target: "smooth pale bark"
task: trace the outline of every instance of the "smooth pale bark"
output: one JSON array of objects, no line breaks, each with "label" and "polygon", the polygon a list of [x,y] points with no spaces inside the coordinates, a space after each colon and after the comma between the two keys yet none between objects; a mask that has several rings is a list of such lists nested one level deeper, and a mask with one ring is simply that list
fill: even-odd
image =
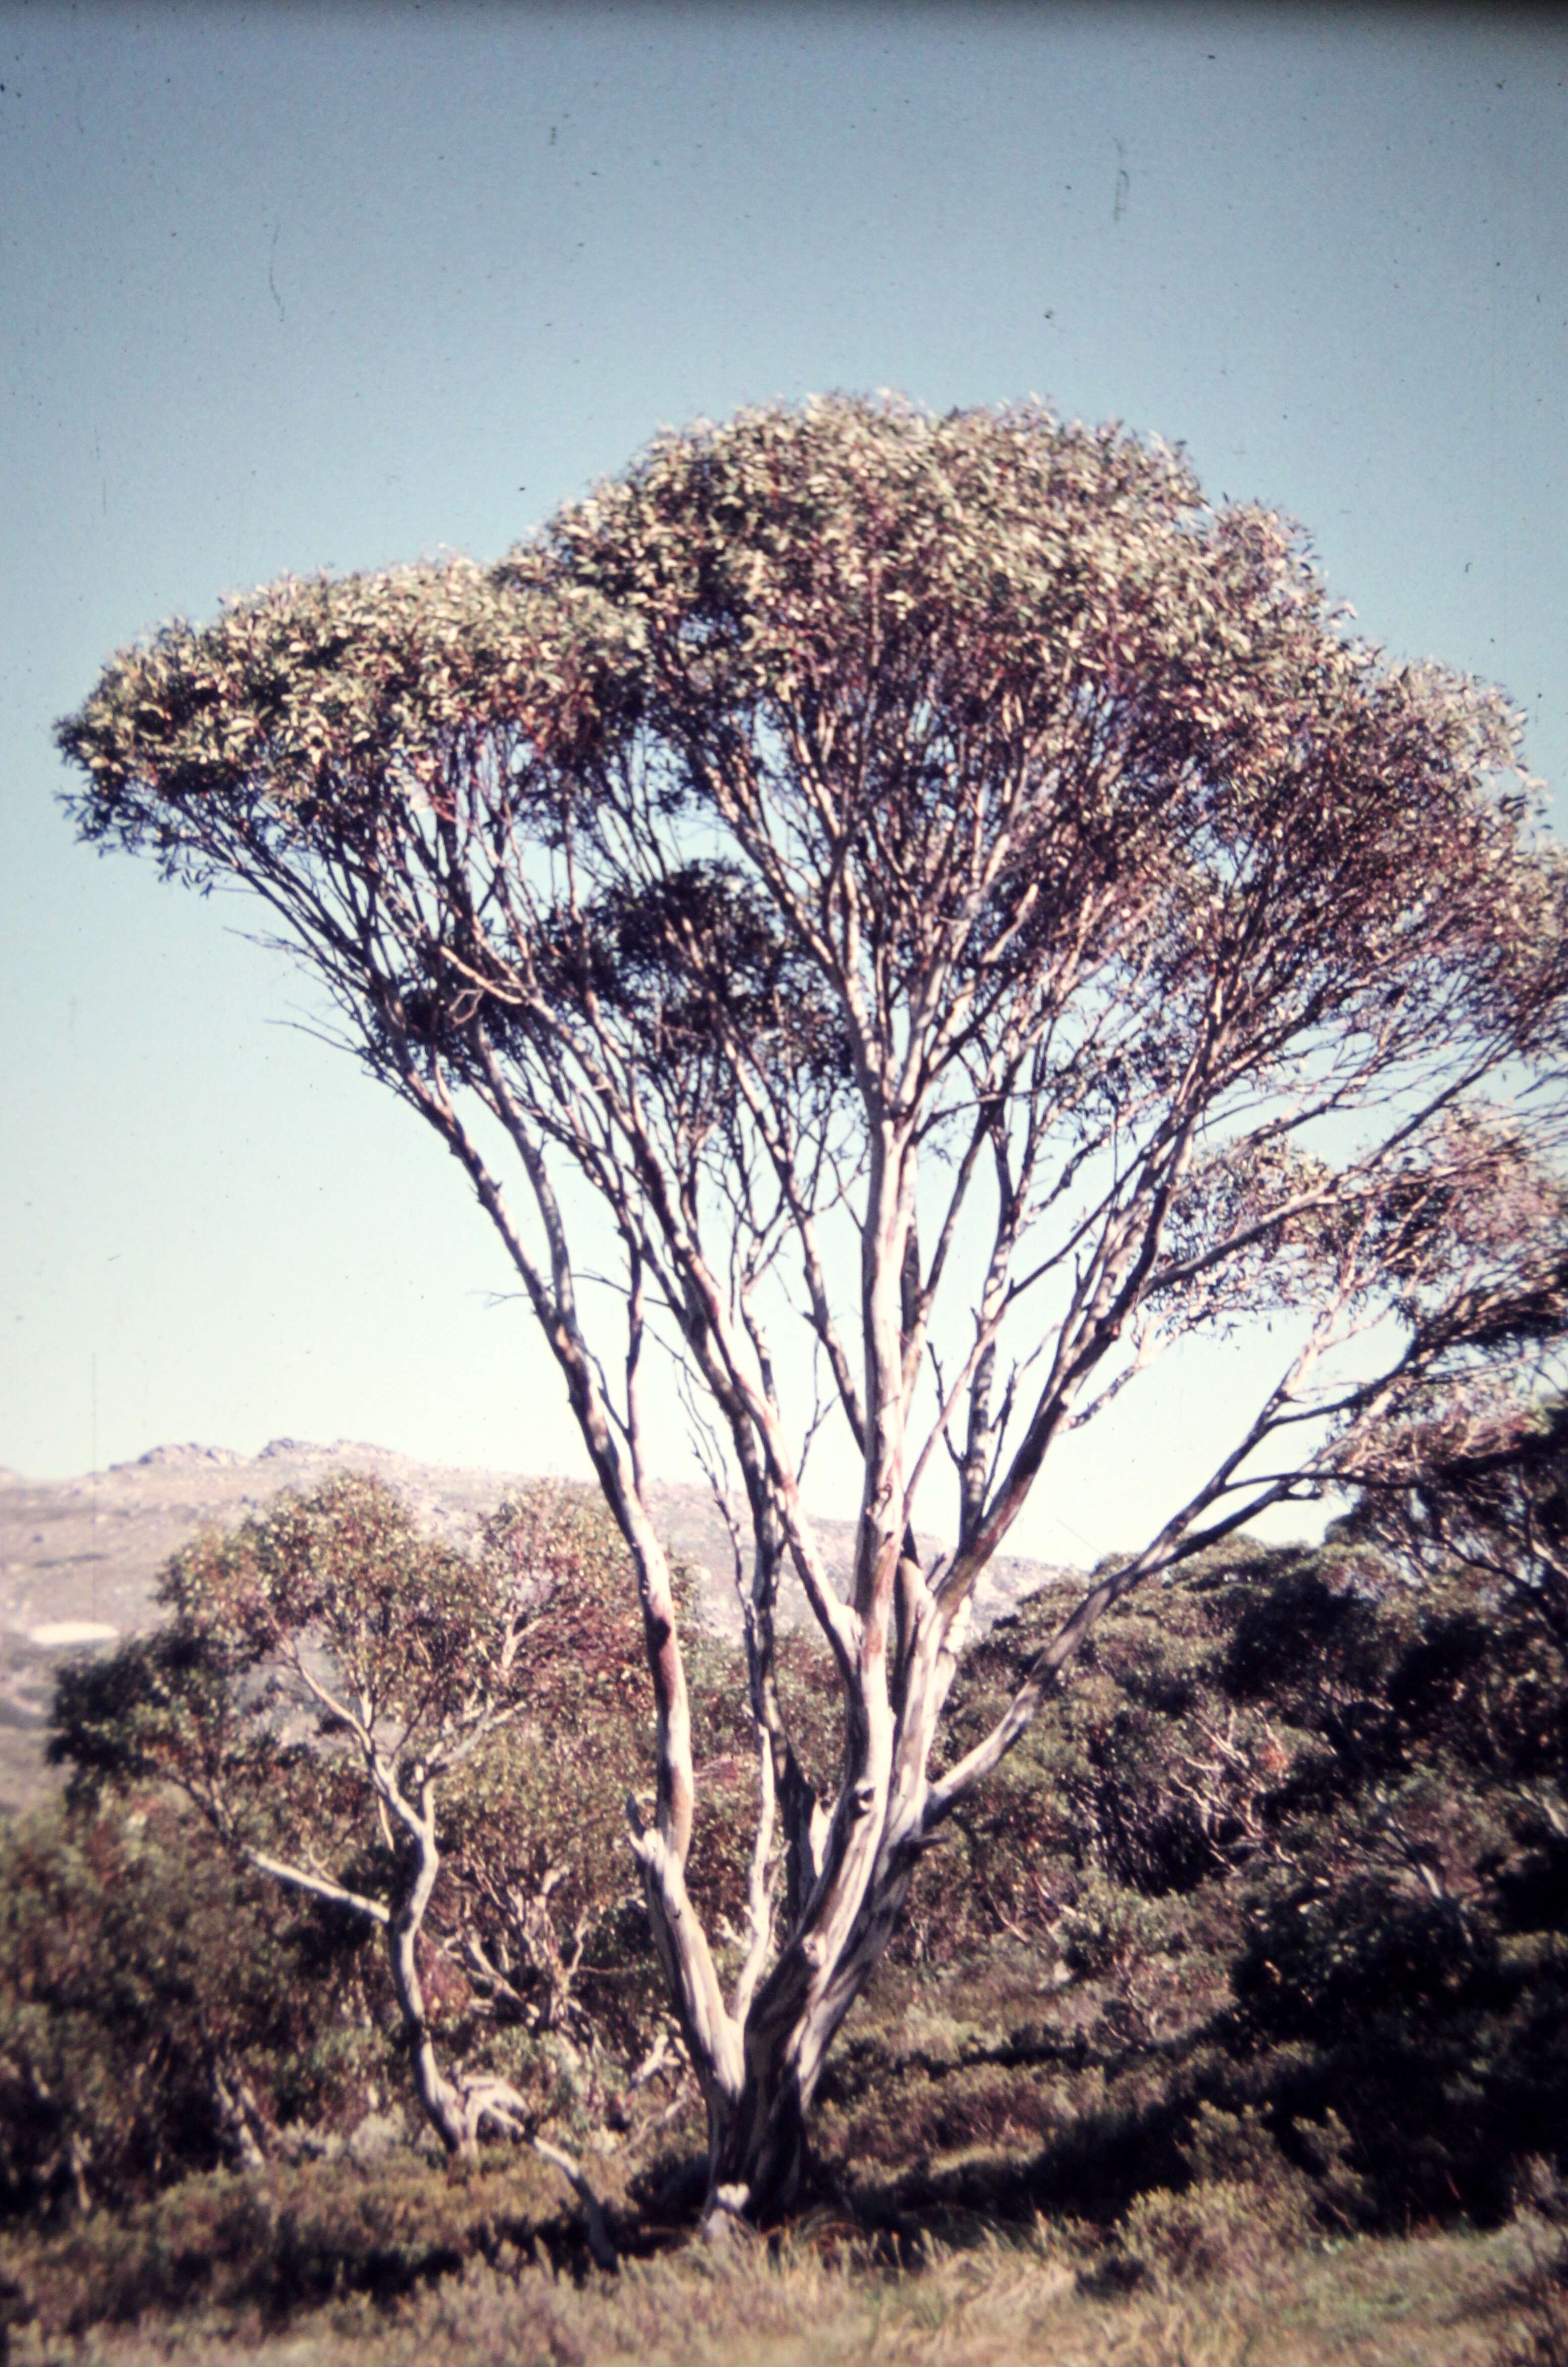
[{"label": "smooth pale bark", "polygon": [[514,2130],[527,2111],[526,2101],[507,2082],[487,2077],[466,2082],[454,2081],[443,2071],[431,2031],[419,1961],[419,1949],[426,1916],[441,1867],[433,1787],[427,1783],[417,1804],[409,1801],[392,1783],[383,1762],[378,1788],[403,1831],[408,1856],[406,1878],[390,1903],[364,1896],[268,1853],[248,1848],[243,1853],[248,1863],[283,1884],[344,1908],[376,1924],[384,1933],[389,1972],[420,2106],[450,2157],[465,2161],[477,2158],[479,2132],[488,2118],[504,2131]]}]

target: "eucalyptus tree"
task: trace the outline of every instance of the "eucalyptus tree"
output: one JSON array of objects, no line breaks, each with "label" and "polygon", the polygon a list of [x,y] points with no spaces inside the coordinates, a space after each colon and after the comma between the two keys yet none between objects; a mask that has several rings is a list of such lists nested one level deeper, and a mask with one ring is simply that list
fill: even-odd
[{"label": "eucalyptus tree", "polygon": [[1359,1494],[1343,1530],[1389,1546],[1429,1573],[1458,1563],[1486,1573],[1537,1606],[1559,1639],[1568,1638],[1568,1399],[1560,1394],[1532,1399],[1507,1389],[1457,1395],[1422,1409],[1422,1417],[1373,1435],[1349,1472]]},{"label": "eucalyptus tree", "polygon": [[[536,1813],[526,1836],[502,1813],[477,1838],[464,1788],[483,1778],[507,1729],[538,1722],[569,1658],[602,1681],[618,1667],[614,1610],[605,1598],[619,1544],[598,1508],[547,1487],[504,1501],[485,1522],[472,1553],[423,1535],[407,1506],[377,1479],[348,1474],[305,1496],[285,1495],[231,1532],[204,1531],[170,1558],[156,1592],[167,1618],[153,1635],[127,1638],[110,1657],[67,1666],[59,1678],[49,1754],[72,1767],[76,1795],[158,1780],[182,1795],[239,1865],[362,1920],[381,1941],[418,2102],[449,2155],[472,2158],[482,2129],[532,2135],[536,2106],[502,2075],[442,2064],[428,1989],[432,1963],[452,1985],[541,2028],[566,2017],[591,1909],[564,1945],[551,1902],[561,1874],[547,1860],[532,1881],[539,1835],[564,1820]],[[585,1858],[606,1818],[584,1807],[574,1821]]]},{"label": "eucalyptus tree", "polygon": [[[503,560],[276,583],[121,653],[59,738],[85,778],[71,805],[85,839],[152,855],[171,879],[254,890],[335,1003],[344,1041],[453,1152],[522,1280],[636,1569],[657,1719],[655,1803],[630,1821],[655,1939],[708,2109],[713,2207],[761,2214],[798,2190],[807,2111],[830,2041],[885,1949],[920,1856],[1018,1738],[1107,1604],[1265,1509],[1318,1492],[1365,1436],[1438,1386],[1528,1363],[1563,1286],[1556,1117],[1518,1090],[1556,1059],[1564,1014],[1564,865],[1539,830],[1503,697],[1438,667],[1392,665],[1334,609],[1298,531],[1260,507],[1207,504],[1179,453],[1027,408],[929,417],[897,402],[838,398],[671,434]],[[1100,1415],[1158,1352],[1265,1313],[1280,1342],[1278,1372],[1134,1556],[1090,1584],[992,1729],[953,1761],[938,1730],[976,1587],[1069,1433]],[[649,1498],[649,1373],[667,1356],[735,1528],[759,1793],[747,1930],[728,1956],[703,1929],[687,1885],[695,1789],[687,1683],[669,1568]],[[775,1614],[784,1570],[797,1574],[839,1686],[842,1762],[824,1786],[805,1770],[776,1671]],[[829,1425],[856,1473],[853,1572],[839,1589],[801,1480],[804,1453]]]}]

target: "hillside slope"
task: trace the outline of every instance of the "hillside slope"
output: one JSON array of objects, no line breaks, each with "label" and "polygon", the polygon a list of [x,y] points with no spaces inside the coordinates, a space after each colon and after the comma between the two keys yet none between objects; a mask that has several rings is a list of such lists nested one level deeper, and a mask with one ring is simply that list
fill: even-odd
[{"label": "hillside slope", "polygon": [[[0,1812],[12,1812],[40,1800],[51,1784],[40,1746],[59,1657],[144,1627],[156,1616],[152,1595],[158,1573],[170,1554],[203,1524],[231,1524],[286,1489],[308,1489],[337,1471],[370,1470],[398,1489],[432,1528],[460,1538],[524,1474],[492,1469],[427,1465],[373,1445],[344,1441],[325,1445],[280,1437],[254,1457],[196,1444],[161,1445],[93,1477],[42,1482],[0,1472]],[[671,1548],[696,1570],[705,1614],[721,1633],[739,1635],[728,1535],[710,1497],[698,1486],[668,1485],[654,1489],[657,1512]],[[976,1611],[982,1629],[1056,1573],[1041,1563],[1000,1558],[982,1586]],[[836,1578],[847,1573],[853,1524],[829,1521],[820,1524]],[[786,1619],[803,1615],[804,1601],[792,1584],[786,1591]]]}]

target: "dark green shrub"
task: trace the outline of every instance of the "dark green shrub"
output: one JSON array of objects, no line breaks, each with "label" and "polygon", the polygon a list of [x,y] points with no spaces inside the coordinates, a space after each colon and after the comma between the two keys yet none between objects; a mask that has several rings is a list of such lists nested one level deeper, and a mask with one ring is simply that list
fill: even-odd
[{"label": "dark green shrub", "polygon": [[76,2336],[94,2325],[131,2321],[150,2312],[250,2311],[271,2322],[335,2295],[359,2293],[384,2303],[480,2260],[493,2264],[532,2256],[536,2237],[567,2262],[576,2258],[578,2243],[558,2177],[532,2156],[515,2156],[504,2166],[463,2179],[406,2155],[367,2172],[345,2162],[279,2166],[245,2177],[223,2173],[185,2180],[149,2203],[116,2215],[94,2213],[51,2238],[10,2246],[6,2265],[21,2295],[18,2315],[32,2318],[47,2335]]},{"label": "dark green shrub", "polygon": [[246,2157],[289,2128],[322,2133],[359,2119],[375,2097],[386,2054],[374,2021],[379,1999],[359,1928],[340,1916],[280,1903],[263,1885],[236,1874],[166,1802],[72,1818],[46,1814],[0,1836],[0,2208],[14,2215],[143,2194],[188,2172]]}]

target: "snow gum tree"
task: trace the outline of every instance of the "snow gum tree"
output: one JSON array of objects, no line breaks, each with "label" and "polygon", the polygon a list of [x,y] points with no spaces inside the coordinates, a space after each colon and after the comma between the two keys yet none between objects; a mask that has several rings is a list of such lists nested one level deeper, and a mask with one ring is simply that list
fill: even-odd
[{"label": "snow gum tree", "polygon": [[[835,399],[660,436],[637,464],[488,570],[460,560],[363,577],[282,582],[120,654],[59,738],[84,776],[72,809],[85,839],[151,854],[172,879],[253,889],[334,1001],[345,1040],[451,1149],[521,1277],[636,1569],[657,1718],[656,1796],[631,1829],[659,1953],[708,2108],[712,2207],[765,2214],[798,2190],[809,2106],[830,2041],[883,1953],[922,1853],[1028,1726],[1105,1606],[1271,1504],[1316,1493],[1375,1429],[1475,1371],[1518,1379],[1561,1312],[1564,1273],[1553,1075],[1565,1013],[1564,864],[1537,832],[1514,719],[1500,696],[1435,666],[1393,666],[1335,613],[1297,530],[1258,507],[1207,505],[1179,454],[1028,408],[930,417],[895,402]],[[1267,1312],[1280,1347],[1277,1376],[1137,1554],[1090,1585],[991,1730],[953,1761],[938,1730],[976,1586],[1069,1432],[1096,1417],[1159,1351]],[[703,1929],[686,1885],[695,1789],[687,1689],[669,1569],[649,1500],[648,1375],[671,1359],[736,1535],[759,1794],[747,1932],[727,1951]],[[796,1573],[837,1674],[842,1761],[825,1791],[807,1777],[775,1675],[775,1603],[785,1567]],[[836,1588],[801,1482],[806,1449],[829,1425],[857,1472],[852,1577]]]},{"label": "snow gum tree", "polygon": [[1421,1418],[1378,1433],[1345,1476],[1354,1478],[1359,1497],[1343,1532],[1391,1548],[1432,1575],[1458,1562],[1485,1575],[1536,1606],[1558,1640],[1568,1640],[1568,1399],[1559,1393],[1531,1400],[1507,1388],[1454,1393],[1421,1409]]},{"label": "snow gum tree", "polygon": [[[547,1758],[550,1740],[537,1731],[568,1656],[603,1680],[618,1672],[616,1622],[605,1593],[621,1554],[600,1508],[547,1487],[502,1503],[468,1553],[423,1534],[400,1500],[373,1478],[345,1475],[308,1496],[286,1495],[231,1532],[206,1531],[170,1559],[157,1591],[168,1618],[161,1630],[61,1673],[50,1755],[72,1765],[77,1797],[154,1779],[174,1787],[242,1865],[365,1920],[380,1937],[419,2104],[449,2155],[472,2158],[483,2128],[531,2135],[536,2109],[505,2077],[442,2064],[427,1991],[432,1966],[539,2029],[567,2021],[591,1908],[564,1945],[551,1898],[567,1869],[538,1859],[538,1840],[563,1820],[491,1813],[476,1844],[471,1792],[510,1730],[535,1728],[533,1757]],[[575,1819],[578,1851],[595,1872],[598,1818],[581,1800]]]}]

